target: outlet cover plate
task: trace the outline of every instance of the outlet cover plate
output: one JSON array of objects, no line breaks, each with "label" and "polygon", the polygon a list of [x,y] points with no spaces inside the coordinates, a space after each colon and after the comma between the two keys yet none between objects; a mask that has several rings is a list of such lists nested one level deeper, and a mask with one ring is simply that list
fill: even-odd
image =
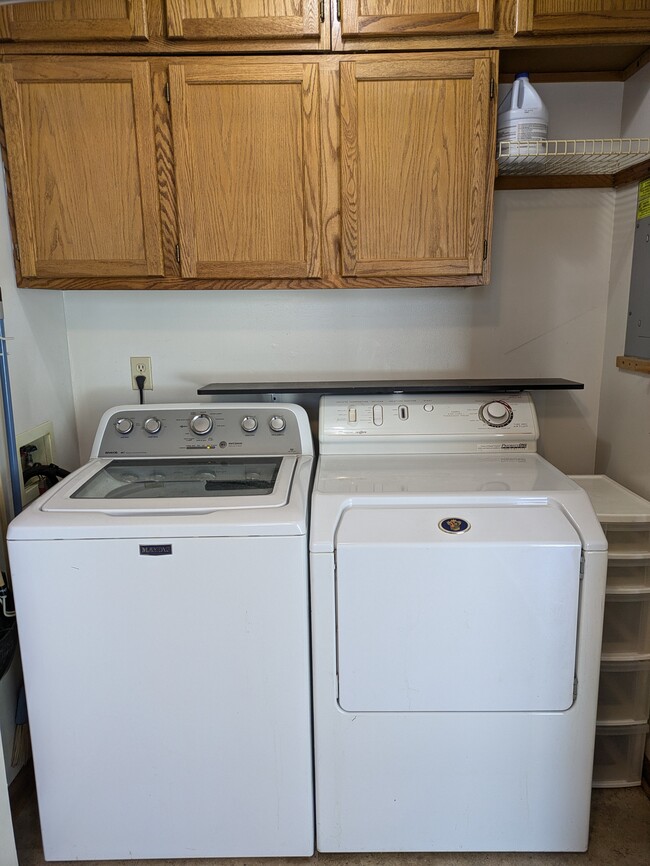
[{"label": "outlet cover plate", "polygon": [[152,367],[151,358],[144,356],[132,356],[130,359],[131,379],[132,383],[132,390],[138,390],[135,376],[142,375],[146,377],[144,385],[144,391],[153,390]]}]

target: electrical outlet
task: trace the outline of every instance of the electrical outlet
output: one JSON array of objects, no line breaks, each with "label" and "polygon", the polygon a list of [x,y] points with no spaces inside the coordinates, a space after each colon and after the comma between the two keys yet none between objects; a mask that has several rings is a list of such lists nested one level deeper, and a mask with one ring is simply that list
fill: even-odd
[{"label": "electrical outlet", "polygon": [[153,390],[152,366],[150,357],[131,357],[130,362],[132,386],[132,390],[138,390],[138,386],[136,382],[136,376],[143,375],[146,377],[144,385],[144,390]]}]

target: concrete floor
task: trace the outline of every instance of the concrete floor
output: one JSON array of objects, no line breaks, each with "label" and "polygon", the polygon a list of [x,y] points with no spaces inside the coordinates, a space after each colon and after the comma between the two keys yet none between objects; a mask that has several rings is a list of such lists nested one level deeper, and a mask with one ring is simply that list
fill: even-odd
[{"label": "concrete floor", "polygon": [[[212,863],[218,866],[284,866],[365,866],[620,866],[650,866],[650,800],[639,787],[618,789],[601,789],[593,791],[590,845],[587,854],[510,854],[490,853],[457,854],[433,853],[411,854],[363,854],[347,855],[319,854],[312,858],[212,860],[205,859],[200,862],[206,866]],[[12,802],[19,866],[42,866],[45,862],[42,850],[35,794],[31,786]],[[197,864],[196,860],[176,860],[172,861],[118,861],[133,866],[138,862],[152,866],[169,863],[178,866]]]}]

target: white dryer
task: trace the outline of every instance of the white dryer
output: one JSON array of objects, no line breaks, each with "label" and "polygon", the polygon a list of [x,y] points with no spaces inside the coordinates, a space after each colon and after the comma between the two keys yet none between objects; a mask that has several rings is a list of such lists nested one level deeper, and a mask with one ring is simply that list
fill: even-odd
[{"label": "white dryer", "polygon": [[35,502],[11,523],[8,536],[28,705],[44,851],[48,860],[220,857],[307,856],[313,852],[313,812],[307,528],[307,511],[313,455],[308,419],[303,409],[289,404],[125,406],[110,410],[102,418],[89,462]]},{"label": "white dryer", "polygon": [[607,544],[586,494],[573,482],[536,453],[537,422],[531,398],[526,394],[323,397],[320,410],[320,456],[313,492],[310,549],[312,600],[317,849],[328,852],[395,851],[581,851],[587,848]]}]

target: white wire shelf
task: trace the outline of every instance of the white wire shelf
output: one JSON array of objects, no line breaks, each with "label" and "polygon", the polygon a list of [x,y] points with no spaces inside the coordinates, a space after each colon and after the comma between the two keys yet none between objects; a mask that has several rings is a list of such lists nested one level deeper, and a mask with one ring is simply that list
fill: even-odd
[{"label": "white wire shelf", "polygon": [[650,158],[650,138],[632,138],[630,139],[585,139],[534,141],[503,141],[498,144],[497,159],[500,175],[576,175],[613,174]]}]

